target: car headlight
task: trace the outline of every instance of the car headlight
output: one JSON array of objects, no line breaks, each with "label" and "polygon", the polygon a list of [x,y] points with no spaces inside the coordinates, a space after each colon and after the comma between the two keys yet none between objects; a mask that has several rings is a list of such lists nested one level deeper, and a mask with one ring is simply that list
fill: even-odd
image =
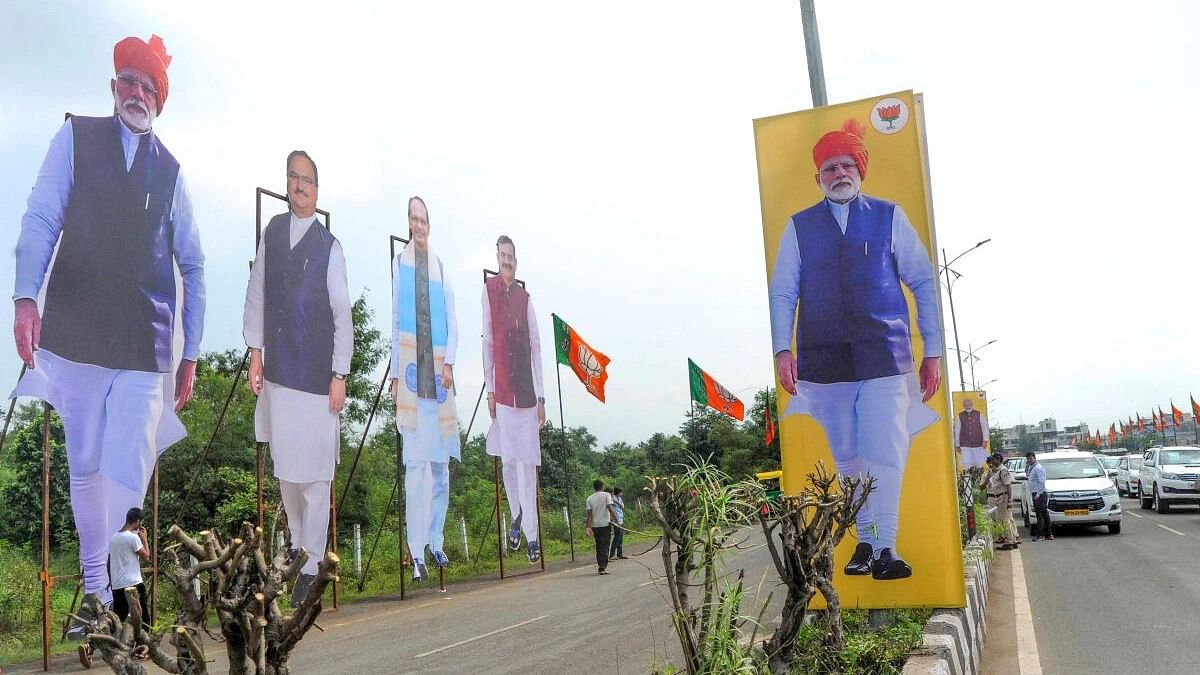
[{"label": "car headlight", "polygon": [[1168,480],[1179,480],[1177,474],[1168,472],[1164,472],[1162,475],[1162,478]]},{"label": "car headlight", "polygon": [[1099,494],[1102,496],[1111,496],[1117,494],[1117,489],[1114,487],[1109,487],[1101,490]]}]

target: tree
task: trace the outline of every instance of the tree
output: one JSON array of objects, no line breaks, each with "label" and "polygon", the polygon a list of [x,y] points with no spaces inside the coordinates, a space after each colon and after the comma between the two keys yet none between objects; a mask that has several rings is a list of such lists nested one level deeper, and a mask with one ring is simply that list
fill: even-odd
[{"label": "tree", "polygon": [[[0,538],[17,545],[33,545],[40,541],[41,533],[43,458],[43,405],[34,403],[21,406],[15,415],[6,443],[6,454],[14,475],[13,481],[0,492],[0,501],[4,505],[0,512]],[[50,412],[51,435],[50,534],[51,546],[56,548],[62,543],[73,539],[74,523],[69,497],[69,475],[62,424],[57,414]]]}]

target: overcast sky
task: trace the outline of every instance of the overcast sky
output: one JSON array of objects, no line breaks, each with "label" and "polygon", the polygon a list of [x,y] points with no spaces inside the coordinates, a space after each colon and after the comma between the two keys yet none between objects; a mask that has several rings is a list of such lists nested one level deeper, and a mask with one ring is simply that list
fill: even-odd
[{"label": "overcast sky", "polygon": [[[811,107],[798,2],[521,2],[204,4],[5,1],[0,6],[0,216],[8,242],[0,277],[11,285],[13,249],[29,189],[64,112],[104,116],[111,111],[112,44],[128,35],[161,34],[172,56],[170,98],[155,129],[180,162],[190,186],[207,256],[208,308],[204,349],[242,349],[241,312],[253,237],[255,186],[283,191],[286,153],[304,147],[320,166],[320,199],[347,254],[352,295],[366,290],[381,330],[390,317],[386,245],[390,234],[405,234],[405,198],[420,193],[430,206],[432,243],[459,297],[459,414],[466,425],[482,380],[479,351],[481,268],[495,266],[493,242],[501,232],[511,236],[540,318],[548,398],[555,396],[550,312],[557,312],[611,360],[607,405],[591,399],[568,371],[562,374],[567,425],[586,425],[605,444],[676,430],[688,406],[687,357],[744,398],[772,381],[766,287],[751,119]],[[994,427],[1054,417],[1098,426],[1200,392],[1195,265],[1200,249],[1195,209],[1176,204],[1193,191],[1200,113],[1200,3],[1179,2],[817,3],[829,101],[838,103],[909,88],[925,93],[937,238],[952,258],[984,238],[993,240],[956,263],[955,305],[962,347],[998,341],[980,352],[975,380],[988,385]],[[0,360],[0,387],[15,380],[20,364],[12,346]],[[11,304],[0,305],[0,324],[11,325]]]}]

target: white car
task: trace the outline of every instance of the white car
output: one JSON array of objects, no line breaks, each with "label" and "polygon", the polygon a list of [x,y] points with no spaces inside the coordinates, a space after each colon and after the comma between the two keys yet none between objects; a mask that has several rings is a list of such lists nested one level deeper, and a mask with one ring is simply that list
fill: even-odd
[{"label": "white car", "polygon": [[1196,487],[1196,482],[1200,475],[1200,447],[1190,446],[1168,446],[1152,448],[1146,452],[1140,472],[1139,494],[1142,509],[1153,509],[1159,513],[1166,513],[1175,504],[1200,504],[1200,492]]},{"label": "white car", "polygon": [[[1058,450],[1048,453],[1038,453],[1037,460],[1044,468],[1046,476],[1046,490],[1049,494],[1048,510],[1052,527],[1106,525],[1110,534],[1118,534],[1121,530],[1122,507],[1117,489],[1109,478],[1100,460],[1093,453],[1068,450]],[[1031,494],[1026,490],[1022,498],[1022,513],[1024,524],[1032,530],[1032,525],[1038,521],[1033,507]]]},{"label": "white car", "polygon": [[1004,460],[1004,464],[1009,470],[1013,480],[1012,486],[1012,500],[1011,507],[1015,507],[1021,502],[1026,485],[1027,478],[1025,470],[1026,459],[1023,457],[1010,457]]},{"label": "white car", "polygon": [[1144,458],[1138,455],[1129,455],[1120,459],[1117,466],[1117,473],[1114,479],[1119,494],[1137,498],[1140,484],[1140,469]]}]

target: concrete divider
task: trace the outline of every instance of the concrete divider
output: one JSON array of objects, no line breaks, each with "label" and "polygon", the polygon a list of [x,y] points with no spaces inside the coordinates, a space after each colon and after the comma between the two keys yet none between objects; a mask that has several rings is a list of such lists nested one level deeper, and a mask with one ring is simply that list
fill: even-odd
[{"label": "concrete divider", "polygon": [[923,649],[908,658],[902,671],[903,675],[977,675],[986,631],[985,614],[988,590],[988,574],[991,562],[992,542],[990,538],[980,535],[971,541],[965,551],[965,565],[967,600],[966,607],[936,610],[926,625],[923,637]]}]

